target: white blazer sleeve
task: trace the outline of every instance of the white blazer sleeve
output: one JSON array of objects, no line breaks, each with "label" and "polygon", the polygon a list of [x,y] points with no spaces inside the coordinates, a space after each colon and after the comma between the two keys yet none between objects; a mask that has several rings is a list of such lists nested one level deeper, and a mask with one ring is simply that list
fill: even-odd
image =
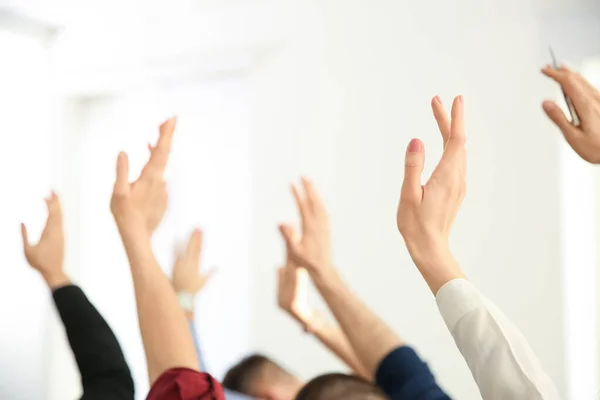
[{"label": "white blazer sleeve", "polygon": [[471,283],[463,279],[453,279],[440,288],[436,296],[436,301],[440,312],[459,349],[467,363],[478,386],[484,400],[542,400],[555,400],[560,399],[557,389],[546,373],[524,337],[505,315],[488,299],[483,296]]}]

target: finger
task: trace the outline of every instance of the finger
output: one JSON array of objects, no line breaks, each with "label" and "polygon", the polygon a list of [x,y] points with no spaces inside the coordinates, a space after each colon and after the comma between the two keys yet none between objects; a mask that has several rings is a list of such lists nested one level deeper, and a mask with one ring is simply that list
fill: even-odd
[{"label": "finger", "polygon": [[568,66],[563,65],[561,68],[574,74],[574,75],[579,82],[582,86],[588,93],[588,95],[589,95],[596,99],[600,101],[600,91],[595,87],[584,77],[579,73],[571,70]]},{"label": "finger", "polygon": [[28,232],[26,227],[24,223],[21,223],[21,233],[23,242],[24,250],[27,251],[31,246],[31,245],[28,239]]},{"label": "finger", "polygon": [[114,193],[123,195],[127,193],[129,189],[129,166],[128,157],[125,152],[120,152],[117,161],[117,173],[116,180],[114,188]]},{"label": "finger", "polygon": [[285,275],[284,267],[279,267],[277,270],[277,286],[279,291],[281,291],[282,288],[283,290],[284,278],[284,273]]},{"label": "finger", "polygon": [[451,121],[449,142],[453,142],[454,144],[462,146],[465,141],[465,134],[464,111],[464,103],[463,96],[457,96],[454,100],[452,107],[451,114]]},{"label": "finger", "polygon": [[47,202],[48,210],[48,221],[52,223],[62,223],[62,211],[59,197],[53,190],[49,199]]},{"label": "finger", "polygon": [[315,213],[324,214],[325,210],[322,202],[320,197],[313,184],[312,181],[305,177],[302,177],[301,180],[303,188],[306,194],[306,201],[312,212]]},{"label": "finger", "polygon": [[295,238],[297,236],[296,235],[293,228],[292,227],[288,225],[283,224],[279,226],[279,228],[280,232],[285,242],[288,252],[292,252],[295,250],[297,242]]},{"label": "finger", "polygon": [[[453,163],[464,162],[466,158],[465,151],[465,143],[466,139],[465,135],[464,112],[464,102],[462,96],[457,96],[454,100],[451,112],[451,124],[450,137],[441,159],[439,165],[443,165],[447,163]],[[454,170],[455,166],[449,169]]]},{"label": "finger", "polygon": [[578,147],[579,144],[584,135],[580,129],[572,125],[562,110],[555,102],[547,100],[543,102],[543,108],[548,117],[556,124],[563,134],[568,143],[574,148]]},{"label": "finger", "polygon": [[303,229],[306,227],[306,223],[309,219],[311,214],[309,206],[306,199],[301,195],[296,185],[294,183],[291,187],[301,218]]},{"label": "finger", "polygon": [[401,198],[410,201],[420,202],[422,198],[421,176],[424,166],[424,147],[422,142],[418,139],[412,139],[407,148],[405,159],[405,170],[401,193]]},{"label": "finger", "polygon": [[158,176],[162,176],[166,167],[172,144],[172,140],[176,124],[176,117],[172,117],[159,126],[159,138],[156,145],[152,149],[150,158],[142,173],[151,174]]},{"label": "finger", "polygon": [[203,232],[199,229],[194,229],[188,241],[187,249],[186,250],[187,254],[195,259],[199,257],[201,253],[203,245]]},{"label": "finger", "polygon": [[293,265],[290,262],[284,269],[284,279],[290,291],[295,289],[297,285],[297,273],[298,269]]},{"label": "finger", "polygon": [[53,191],[51,193],[48,197],[44,199],[46,204],[47,210],[47,216],[46,220],[45,225],[41,234],[40,241],[47,237],[50,231],[60,228],[62,221],[62,217],[60,211],[60,207]]},{"label": "finger", "polygon": [[441,134],[442,134],[444,148],[445,148],[450,136],[451,128],[451,123],[440,97],[436,95],[432,100],[432,104],[431,104],[434,116]]},{"label": "finger", "polygon": [[594,93],[590,93],[586,86],[578,76],[578,74],[563,66],[559,70],[549,66],[547,66],[541,71],[547,76],[559,83],[565,93],[572,101],[576,111],[579,115],[587,109],[588,109],[590,100]]}]

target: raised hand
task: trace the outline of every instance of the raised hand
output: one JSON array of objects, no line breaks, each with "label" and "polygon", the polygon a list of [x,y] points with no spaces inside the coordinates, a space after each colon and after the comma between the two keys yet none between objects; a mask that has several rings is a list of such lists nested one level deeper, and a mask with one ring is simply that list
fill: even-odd
[{"label": "raised hand", "polygon": [[548,116],[559,128],[567,141],[574,151],[587,161],[596,164],[600,164],[600,92],[579,74],[564,66],[557,69],[547,66],[541,71],[547,76],[559,83],[567,96],[571,98],[574,107],[580,119],[580,127],[571,124],[561,109],[554,101],[546,100],[543,104],[544,110]]},{"label": "raised hand", "polygon": [[277,299],[279,307],[301,324],[305,331],[312,331],[316,316],[316,314],[310,305],[308,296],[309,276],[305,269],[296,267],[288,258],[287,264],[277,270],[278,276],[277,285]]},{"label": "raised hand", "polygon": [[405,241],[410,254],[434,293],[451,277],[462,274],[453,260],[450,252],[448,240],[452,226],[466,192],[466,166],[467,160],[465,144],[465,132],[462,96],[455,98],[449,119],[440,99],[436,96],[432,101],[433,112],[444,142],[444,151],[441,159],[426,184],[422,186],[421,181],[425,155],[423,143],[418,139],[412,139],[406,153],[405,172],[397,214],[397,226]]},{"label": "raised hand", "polygon": [[316,273],[324,271],[331,267],[331,251],[329,227],[327,215],[324,207],[311,182],[303,177],[302,184],[304,191],[304,195],[302,195],[296,185],[292,185],[292,190],[300,213],[302,224],[301,238],[297,239],[293,228],[288,225],[281,225],[280,230],[286,243],[288,252],[288,257],[293,264],[304,267],[311,273]]},{"label": "raised hand", "polygon": [[69,279],[63,271],[64,251],[64,238],[62,214],[59,198],[53,191],[50,196],[45,199],[48,211],[48,215],[47,220],[39,241],[36,245],[29,244],[27,227],[22,222],[21,229],[25,256],[29,264],[35,269],[39,271],[48,284],[51,289],[59,287],[69,283]]},{"label": "raised hand", "polygon": [[202,272],[200,268],[200,261],[203,244],[203,235],[202,231],[195,229],[190,236],[186,247],[177,253],[175,263],[173,269],[173,277],[172,281],[173,287],[176,292],[183,292],[192,294],[196,294],[202,290],[211,277],[214,269],[207,273]]},{"label": "raised hand", "polygon": [[172,118],[161,124],[159,136],[156,146],[149,146],[150,152],[150,157],[137,180],[129,184],[129,167],[127,154],[123,152],[119,154],[117,164],[117,176],[111,201],[111,211],[120,230],[129,230],[142,231],[146,234],[152,235],[164,216],[167,205],[167,196],[166,185],[163,177],[170,151],[176,123],[176,119]]}]

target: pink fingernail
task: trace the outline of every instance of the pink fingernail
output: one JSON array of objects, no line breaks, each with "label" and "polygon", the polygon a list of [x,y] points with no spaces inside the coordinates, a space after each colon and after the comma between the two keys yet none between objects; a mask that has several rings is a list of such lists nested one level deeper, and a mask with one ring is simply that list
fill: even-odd
[{"label": "pink fingernail", "polygon": [[410,141],[408,149],[409,152],[420,152],[422,148],[422,144],[420,140],[415,138]]}]

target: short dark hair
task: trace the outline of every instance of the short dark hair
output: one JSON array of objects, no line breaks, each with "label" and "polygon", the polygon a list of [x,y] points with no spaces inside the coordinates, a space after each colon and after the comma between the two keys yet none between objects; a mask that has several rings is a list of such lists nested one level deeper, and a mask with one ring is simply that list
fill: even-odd
[{"label": "short dark hair", "polygon": [[282,382],[289,382],[295,380],[295,377],[271,359],[261,354],[254,354],[243,359],[226,373],[222,383],[223,387],[246,395],[255,396],[261,385],[267,385]]},{"label": "short dark hair", "polygon": [[389,398],[375,385],[357,376],[338,373],[329,373],[317,377],[308,382],[300,391],[296,396],[296,400],[385,400]]}]

